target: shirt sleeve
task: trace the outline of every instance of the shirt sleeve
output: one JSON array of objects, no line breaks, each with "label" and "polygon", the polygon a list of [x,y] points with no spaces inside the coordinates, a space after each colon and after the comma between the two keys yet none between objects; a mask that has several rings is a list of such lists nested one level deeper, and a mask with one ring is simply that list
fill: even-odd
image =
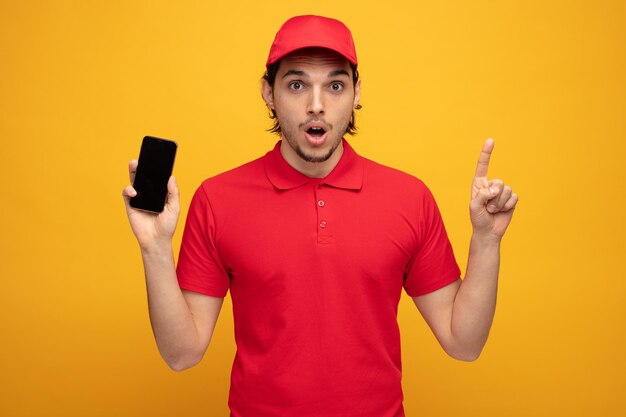
[{"label": "shirt sleeve", "polygon": [[405,274],[404,289],[409,296],[414,297],[426,294],[441,288],[457,280],[460,276],[461,272],[455,259],[452,247],[446,232],[441,215],[431,191],[424,185],[424,190],[421,194],[418,222],[418,239],[416,251],[410,261]]},{"label": "shirt sleeve", "polygon": [[180,288],[203,294],[222,298],[226,296],[230,285],[230,279],[217,251],[215,237],[216,227],[213,212],[208,198],[202,186],[196,190],[191,202],[182,239],[177,268],[177,275]]}]

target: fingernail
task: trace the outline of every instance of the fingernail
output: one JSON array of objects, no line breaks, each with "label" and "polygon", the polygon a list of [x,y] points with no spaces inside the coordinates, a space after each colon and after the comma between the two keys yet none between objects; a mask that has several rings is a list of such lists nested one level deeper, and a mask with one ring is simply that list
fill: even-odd
[{"label": "fingernail", "polygon": [[490,187],[490,190],[491,194],[496,194],[497,192],[497,188],[492,187],[491,189]]},{"label": "fingernail", "polygon": [[495,205],[491,204],[489,205],[487,206],[489,207],[487,207],[490,212],[497,212],[497,207]]}]

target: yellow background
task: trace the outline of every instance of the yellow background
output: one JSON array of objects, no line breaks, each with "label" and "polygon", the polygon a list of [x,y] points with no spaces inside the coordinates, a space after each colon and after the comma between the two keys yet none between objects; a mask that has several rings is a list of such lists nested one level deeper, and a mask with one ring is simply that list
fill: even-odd
[{"label": "yellow background", "polygon": [[224,304],[213,340],[201,365],[182,373],[173,373],[159,357],[149,325],[140,253],[126,218],[120,191],[128,184],[127,162],[138,155],[141,138],[147,134],[174,139],[180,144],[175,171],[182,194],[183,211],[175,239],[177,249],[191,195],[202,179],[261,156],[278,140],[263,130],[271,125],[260,96],[260,78],[274,33],[285,19],[296,14],[314,13],[341,18],[353,31],[358,51],[363,87],[362,105],[357,121],[360,133],[350,141],[360,154],[419,176],[429,185],[438,200],[460,265],[465,267],[470,231],[467,204],[475,162],[485,137],[497,140],[489,176],[504,178],[520,196],[519,206],[504,243],[497,314],[490,338],[480,360],[471,364],[446,357],[405,293],[398,313],[402,335],[406,416],[626,416],[625,367],[624,181],[626,84],[626,7],[622,1],[463,1],[447,2],[229,1],[128,2],[127,1],[3,1],[0,5],[0,128],[2,167],[0,214],[0,359],[1,363],[0,416],[226,416],[230,368],[235,350],[230,298]]}]

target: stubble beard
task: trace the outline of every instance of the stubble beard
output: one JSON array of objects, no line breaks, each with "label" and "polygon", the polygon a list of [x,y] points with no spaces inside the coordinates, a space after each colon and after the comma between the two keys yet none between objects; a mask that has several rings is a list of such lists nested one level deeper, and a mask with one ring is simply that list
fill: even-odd
[{"label": "stubble beard", "polygon": [[[313,163],[321,163],[327,161],[333,154],[341,142],[344,135],[347,130],[348,122],[344,122],[339,130],[339,131],[344,133],[337,136],[334,140],[330,149],[327,153],[320,156],[313,155],[305,153],[305,152],[294,137],[294,135],[290,134],[291,129],[283,129],[282,134],[283,137],[295,152],[303,161]],[[328,125],[331,130],[333,125]]]},{"label": "stubble beard", "polygon": [[290,145],[301,159],[307,162],[316,163],[321,163],[327,161],[333,154],[339,145],[341,141],[341,135],[334,141],[330,150],[326,154],[319,156],[308,154],[303,151],[300,145],[288,137],[287,140]]}]

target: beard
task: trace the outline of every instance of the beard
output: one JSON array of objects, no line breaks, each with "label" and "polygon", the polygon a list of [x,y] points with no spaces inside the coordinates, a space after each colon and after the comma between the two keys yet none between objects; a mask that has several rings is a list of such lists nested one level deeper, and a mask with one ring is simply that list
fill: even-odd
[{"label": "beard", "polygon": [[[326,139],[332,141],[332,146],[325,154],[317,155],[305,152],[297,141],[295,137],[299,132],[297,131],[312,120],[308,120],[300,125],[298,130],[291,129],[288,125],[282,128],[282,136],[299,157],[304,161],[314,163],[321,163],[327,161],[333,154],[341,142],[347,130],[348,122],[342,123],[342,125],[338,131],[342,133],[333,138],[328,138]],[[329,133],[332,131],[333,125],[327,124]]]},{"label": "beard", "polygon": [[325,154],[321,155],[317,155],[307,154],[297,142],[291,138],[285,136],[286,140],[300,158],[306,162],[319,163],[327,161],[333,154],[341,142],[342,137],[340,136],[335,139],[330,150]]}]

